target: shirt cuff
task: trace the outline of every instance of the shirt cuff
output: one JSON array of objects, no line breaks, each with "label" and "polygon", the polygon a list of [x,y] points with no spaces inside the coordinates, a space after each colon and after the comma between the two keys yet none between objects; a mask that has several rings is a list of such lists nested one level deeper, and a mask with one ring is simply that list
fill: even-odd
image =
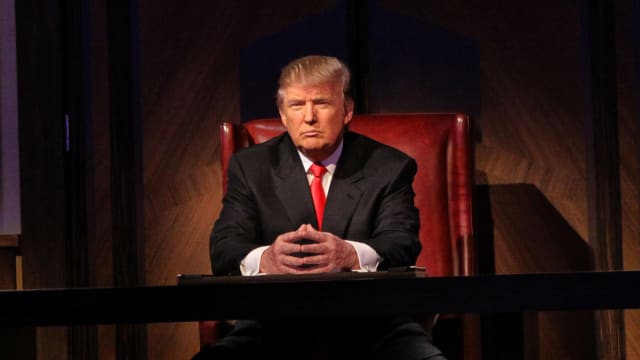
[{"label": "shirt cuff", "polygon": [[240,269],[241,275],[246,276],[254,276],[260,274],[260,263],[262,255],[269,246],[262,246],[254,249],[250,252],[241,260],[240,265]]},{"label": "shirt cuff", "polygon": [[344,240],[355,248],[358,258],[360,269],[353,271],[364,272],[375,272],[377,268],[381,261],[381,258],[375,250],[367,244],[360,242],[348,240]]}]

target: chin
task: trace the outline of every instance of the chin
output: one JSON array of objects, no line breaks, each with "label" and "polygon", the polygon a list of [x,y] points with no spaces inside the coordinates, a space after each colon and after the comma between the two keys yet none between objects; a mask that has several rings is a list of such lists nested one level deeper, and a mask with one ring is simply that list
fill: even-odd
[{"label": "chin", "polygon": [[299,148],[304,152],[309,152],[311,153],[320,152],[327,148],[326,144],[322,144],[315,142],[303,142]]}]

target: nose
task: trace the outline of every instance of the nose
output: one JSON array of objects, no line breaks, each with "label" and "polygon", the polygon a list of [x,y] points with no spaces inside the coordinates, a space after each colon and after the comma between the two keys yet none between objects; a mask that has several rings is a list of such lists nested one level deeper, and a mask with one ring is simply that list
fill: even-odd
[{"label": "nose", "polygon": [[314,108],[313,104],[311,102],[307,102],[305,106],[304,119],[305,123],[313,123],[316,119]]}]

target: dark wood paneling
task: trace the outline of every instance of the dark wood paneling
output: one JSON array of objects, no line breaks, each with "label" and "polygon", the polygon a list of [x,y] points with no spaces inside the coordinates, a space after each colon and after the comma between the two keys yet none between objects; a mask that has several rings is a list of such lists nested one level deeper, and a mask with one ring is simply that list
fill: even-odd
[{"label": "dark wood paneling", "polygon": [[[20,161],[22,228],[20,250],[23,257],[24,289],[66,286],[65,270],[66,256],[65,226],[67,219],[65,212],[64,171],[65,130],[64,126],[62,57],[63,49],[62,38],[61,7],[59,2],[33,0],[16,2],[16,24],[18,76]],[[62,327],[37,328],[37,347],[26,349],[29,353],[37,351],[37,355],[51,359],[65,359],[67,355],[67,327]]]},{"label": "dark wood paneling", "polygon": [[[140,102],[139,28],[138,1],[112,1],[107,4],[108,65],[111,165],[111,203],[113,278],[115,287],[133,287],[145,285],[145,244],[143,230],[142,129]],[[116,329],[116,359],[147,359],[147,333],[145,324],[117,324]]]},{"label": "dark wood paneling", "polygon": [[15,263],[15,249],[0,247],[0,289],[15,289],[16,284]]},{"label": "dark wood paneling", "polygon": [[[176,273],[209,272],[208,236],[221,204],[217,141],[218,123],[228,120],[239,121],[239,53],[243,46],[334,5],[333,0],[310,3],[296,1],[258,2],[244,0],[231,2],[211,1],[181,2],[142,0],[140,6],[142,120],[144,136],[144,230],[147,284],[174,284]],[[401,0],[379,2],[388,8],[475,40],[480,54],[481,112],[475,127],[481,130],[476,150],[476,169],[482,184],[533,183],[581,239],[588,239],[586,168],[584,133],[585,106],[578,2],[539,1],[531,4],[492,1],[475,4],[460,0],[437,2]],[[59,8],[56,2],[17,1],[21,145],[22,172],[25,281],[27,287],[65,286],[63,276],[58,269],[65,263],[63,234],[62,153],[61,100]],[[631,71],[620,68],[621,176],[625,268],[640,268],[639,183],[637,125],[633,123],[632,96]],[[95,255],[97,284],[111,285],[110,198],[110,141],[107,122],[96,120],[95,137],[96,208],[95,241],[91,250]],[[155,359],[183,358],[197,350],[197,323],[149,325],[149,356]],[[95,92],[94,114],[108,119],[104,90],[109,88],[101,38],[98,31],[95,43],[97,56],[94,64]],[[40,329],[39,345],[52,358],[65,358],[67,341],[64,328]],[[517,245],[497,249],[502,255],[494,260],[500,271],[517,272],[520,260],[534,267],[529,257],[516,255],[524,248]],[[629,358],[640,357],[640,318],[637,311],[627,317],[627,351]],[[567,346],[563,342],[540,339],[540,354]],[[113,341],[101,339],[101,358],[113,358]],[[500,222],[495,238],[500,239],[511,225]],[[100,333],[113,340],[113,328],[101,327]],[[552,324],[541,315],[536,323],[538,329]],[[96,1],[91,7],[100,15],[104,2]],[[97,29],[107,27],[99,15],[94,25]],[[546,247],[530,249],[534,254],[545,254]],[[558,322],[578,321],[569,314]],[[631,2],[622,0],[622,9]],[[562,337],[570,343],[578,340]],[[618,63],[628,58],[620,55]]]},{"label": "dark wood paneling", "polygon": [[403,0],[404,1],[381,1],[387,8],[421,19],[427,23],[475,41],[479,50],[480,72],[481,112],[474,120],[477,129],[476,168],[481,175],[479,180],[490,184],[515,183],[532,183],[539,188],[583,239],[587,239],[584,125],[586,107],[582,66],[582,52],[580,18],[580,9],[576,3],[545,1],[525,4],[494,1],[472,4],[465,1],[430,2]]},{"label": "dark wood paneling", "polygon": [[[94,267],[93,272],[95,284],[99,287],[108,287],[113,286],[113,261],[111,205],[111,143],[109,117],[110,117],[108,95],[109,90],[107,49],[106,0],[92,0],[90,6],[91,35],[93,44],[103,44],[103,46],[94,46],[92,54],[91,68],[92,80],[92,109],[94,149],[93,147],[94,160],[91,170],[93,174],[92,185],[94,190],[93,207],[89,209],[89,218],[92,224],[89,229],[91,242],[89,248]],[[111,360],[116,358],[115,349],[115,325],[99,325],[98,330],[98,358],[104,360]]]},{"label": "dark wood paneling", "polygon": [[[93,194],[91,166],[93,162],[93,145],[91,107],[91,87],[92,79],[90,71],[91,48],[88,11],[88,2],[81,0],[63,0],[63,60],[64,90],[63,96],[65,116],[67,124],[65,158],[65,191],[66,202],[65,213],[68,219],[65,225],[66,255],[65,269],[67,287],[86,287],[95,285],[93,278],[94,270],[93,259],[88,252],[91,241],[89,229],[92,223],[91,214],[88,210],[93,206]],[[95,326],[85,326],[78,325],[69,327],[69,358],[93,360],[97,358],[97,331]]]},{"label": "dark wood paneling", "polygon": [[[390,8],[476,40],[480,50],[482,110],[476,124],[481,131],[476,149],[477,178],[483,183],[495,184],[524,182],[534,184],[546,197],[582,239],[588,239],[585,127],[586,115],[592,110],[587,107],[584,59],[580,18],[582,2],[561,2],[545,1],[528,4],[493,1],[473,4],[463,1],[433,2],[411,1],[381,1]],[[630,1],[616,2],[619,107],[620,135],[620,175],[621,181],[624,261],[626,269],[640,269],[640,181],[640,173],[637,154],[639,149],[636,102],[639,84],[634,81],[634,56],[638,42],[632,40],[634,23],[630,19],[638,5]],[[627,353],[629,358],[640,357],[640,312],[626,311]]]},{"label": "dark wood paneling", "polygon": [[[618,117],[620,153],[620,178],[622,209],[622,225],[623,259],[625,269],[640,269],[640,212],[640,142],[640,79],[640,2],[631,0],[614,1],[616,13],[616,42],[617,54]],[[627,310],[625,315],[626,351],[628,360],[640,357],[640,310]]]},{"label": "dark wood paneling", "polygon": [[[595,268],[600,271],[620,270],[623,266],[622,253],[622,231],[619,159],[618,110],[616,75],[616,56],[614,3],[601,0],[588,0],[586,4],[586,33],[589,48],[587,59],[589,77],[591,114],[587,118],[586,126],[588,177],[589,240],[593,248]],[[619,310],[603,310],[596,312],[596,322],[598,329],[596,340],[598,358],[615,360],[625,359],[624,313]]]},{"label": "dark wood paneling", "polygon": [[[147,242],[147,279],[150,284],[172,283],[177,272],[209,272],[207,236],[219,210],[220,202],[217,142],[217,124],[222,121],[239,119],[238,92],[238,52],[246,43],[284,27],[331,4],[309,5],[284,1],[266,5],[242,1],[233,3],[201,2],[193,6],[141,1],[143,84],[143,112],[145,139],[145,238]],[[493,1],[473,5],[465,1],[431,2],[405,0],[378,2],[391,9],[477,41],[480,57],[480,88],[482,99],[480,116],[474,120],[481,131],[476,149],[476,165],[481,183],[532,183],[538,189],[581,240],[588,239],[586,165],[584,131],[586,109],[582,64],[583,60],[579,3],[546,1],[528,4]],[[161,342],[153,352],[169,357],[196,349],[195,324],[151,325],[149,336]],[[531,265],[529,258],[502,252],[500,271],[517,272],[519,259]],[[622,178],[633,193],[638,193],[637,176],[623,170]],[[541,341],[541,354],[566,345]],[[638,214],[637,205],[623,204],[623,213]],[[637,241],[628,236],[627,249],[638,249]],[[553,323],[542,314],[537,327]],[[543,255],[547,248],[539,247],[530,250]],[[622,169],[630,169],[623,153]],[[576,320],[567,315],[560,323]],[[520,245],[513,245],[517,254]],[[559,253],[568,249],[556,248]]]},{"label": "dark wood paneling", "polygon": [[18,237],[9,235],[0,235],[0,289],[16,289],[16,259],[18,244]]}]

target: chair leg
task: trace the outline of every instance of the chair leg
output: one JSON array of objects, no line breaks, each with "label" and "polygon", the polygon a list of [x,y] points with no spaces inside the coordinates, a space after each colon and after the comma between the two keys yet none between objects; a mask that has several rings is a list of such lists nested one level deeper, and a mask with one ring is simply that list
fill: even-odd
[{"label": "chair leg", "polygon": [[463,352],[464,360],[480,360],[482,356],[481,333],[481,329],[480,314],[465,314],[463,317],[462,332],[463,330]]},{"label": "chair leg", "polygon": [[200,349],[204,348],[214,343],[219,339],[218,328],[219,326],[218,321],[199,321],[199,329]]}]

